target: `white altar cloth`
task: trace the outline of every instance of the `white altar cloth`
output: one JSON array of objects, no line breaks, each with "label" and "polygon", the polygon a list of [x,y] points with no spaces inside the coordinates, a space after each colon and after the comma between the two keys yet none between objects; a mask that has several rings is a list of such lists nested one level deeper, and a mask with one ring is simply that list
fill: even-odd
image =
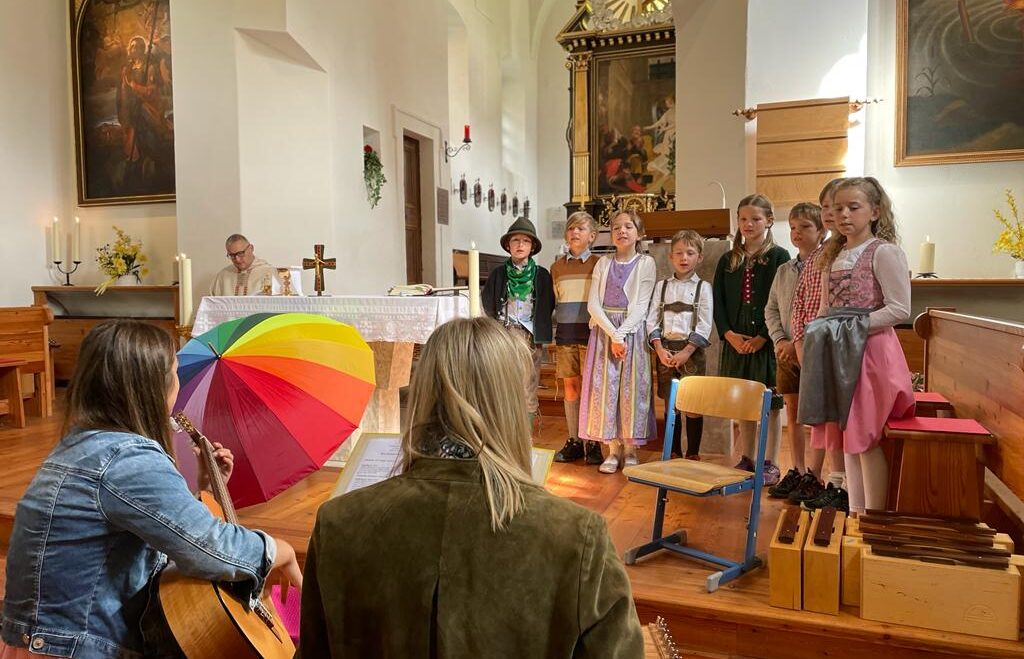
[{"label": "white altar cloth", "polygon": [[192,328],[192,335],[197,336],[210,330],[221,323],[257,313],[276,313],[299,312],[323,315],[353,326],[367,342],[411,343],[424,344],[436,327],[454,318],[470,316],[468,298],[460,296],[433,296],[411,297],[379,296],[325,296],[321,297],[275,296],[206,296],[201,299]]}]

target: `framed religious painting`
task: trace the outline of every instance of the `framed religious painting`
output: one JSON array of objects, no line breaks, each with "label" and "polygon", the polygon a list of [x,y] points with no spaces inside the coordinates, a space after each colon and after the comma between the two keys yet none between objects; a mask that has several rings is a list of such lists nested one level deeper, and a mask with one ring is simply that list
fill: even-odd
[{"label": "framed religious painting", "polygon": [[1024,158],[1024,2],[1004,0],[897,0],[897,107],[895,165],[902,166],[1016,160]]},{"label": "framed religious painting", "polygon": [[167,202],[175,200],[174,133],[171,33],[169,0],[70,0],[73,102],[74,106],[78,201],[82,206]]},{"label": "framed religious painting", "polygon": [[609,200],[626,194],[646,197],[652,209],[665,207],[674,200],[676,163],[676,86],[675,31],[670,0],[577,0],[575,12],[556,38],[567,52],[571,97],[571,114],[567,136],[571,152],[570,169],[571,200],[565,205],[567,212],[586,209],[596,218]]},{"label": "framed religious painting", "polygon": [[605,56],[595,55],[592,62],[594,83],[591,89],[591,153],[592,157],[591,186],[599,196],[629,193],[673,194],[675,190],[675,47],[668,49],[645,49],[629,54],[616,53]]}]

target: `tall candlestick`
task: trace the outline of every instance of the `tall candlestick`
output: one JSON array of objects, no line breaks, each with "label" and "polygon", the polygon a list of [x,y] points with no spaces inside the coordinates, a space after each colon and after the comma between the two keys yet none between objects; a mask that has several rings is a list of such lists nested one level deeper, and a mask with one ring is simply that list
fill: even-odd
[{"label": "tall candlestick", "polygon": [[52,261],[57,262],[61,261],[60,246],[60,228],[58,216],[54,216],[52,224]]},{"label": "tall candlestick", "polygon": [[924,242],[920,244],[919,259],[919,274],[935,273],[935,244],[930,241],[930,236],[926,236]]},{"label": "tall candlestick", "polygon": [[468,124],[464,125],[464,142],[469,142],[470,140],[470,126],[471,125]]},{"label": "tall candlestick", "polygon": [[182,267],[180,254],[176,254],[174,258],[175,262],[175,273],[179,289],[178,301],[177,306],[177,310],[179,325],[184,325],[183,310],[183,301],[182,278]]},{"label": "tall candlestick", "polygon": [[469,296],[469,305],[470,317],[479,317],[481,313],[480,284],[479,261],[479,251],[476,249],[475,242],[471,242],[470,249],[468,253],[468,260],[469,270],[468,274]]},{"label": "tall candlestick", "polygon": [[187,325],[191,323],[192,309],[192,284],[191,261],[183,252],[182,257],[182,279],[180,292],[183,300],[183,307],[182,324]]},{"label": "tall candlestick", "polygon": [[74,230],[72,234],[72,262],[80,262],[80,219],[76,215],[75,220]]}]

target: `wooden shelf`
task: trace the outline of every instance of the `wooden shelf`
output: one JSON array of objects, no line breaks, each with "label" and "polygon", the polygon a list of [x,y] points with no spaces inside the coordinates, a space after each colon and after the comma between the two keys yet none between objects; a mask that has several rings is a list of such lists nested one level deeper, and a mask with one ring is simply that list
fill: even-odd
[{"label": "wooden shelf", "polygon": [[999,278],[957,279],[929,278],[913,278],[911,286],[937,287],[1024,287],[1024,279],[1003,279]]},{"label": "wooden shelf", "polygon": [[[168,292],[178,289],[177,285],[168,286],[164,285],[138,285],[136,286],[112,286],[105,289],[108,291],[127,291],[150,292]],[[31,287],[33,292],[95,292],[95,286],[73,286],[56,285],[54,286],[35,286]]]}]

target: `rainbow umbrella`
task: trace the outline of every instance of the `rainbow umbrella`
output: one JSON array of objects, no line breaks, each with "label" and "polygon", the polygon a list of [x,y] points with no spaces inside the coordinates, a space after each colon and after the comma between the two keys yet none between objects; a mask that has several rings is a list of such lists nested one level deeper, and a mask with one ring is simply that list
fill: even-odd
[{"label": "rainbow umbrella", "polygon": [[[235,453],[234,470],[228,488],[237,507],[264,502],[322,466],[359,424],[375,386],[373,352],[353,327],[319,315],[296,313],[263,313],[228,321],[191,340],[178,352],[178,374],[181,387],[173,411],[183,411],[210,440],[220,442]],[[179,456],[191,444],[183,438],[176,445]]]}]

